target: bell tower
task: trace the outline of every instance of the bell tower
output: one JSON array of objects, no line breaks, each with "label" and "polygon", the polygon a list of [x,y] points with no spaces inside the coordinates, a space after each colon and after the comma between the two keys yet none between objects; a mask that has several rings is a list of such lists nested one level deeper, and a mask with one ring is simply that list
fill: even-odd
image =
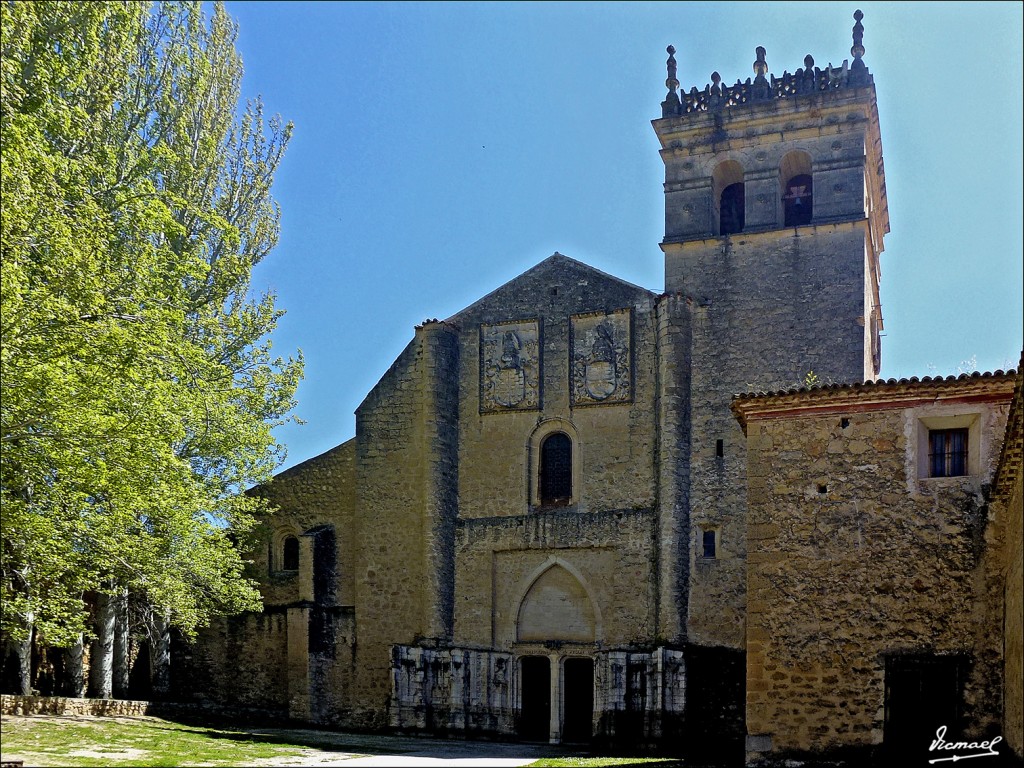
[{"label": "bell tower", "polygon": [[653,121],[665,167],[665,224],[666,292],[685,294],[707,309],[707,321],[717,331],[730,359],[718,358],[716,369],[735,366],[744,390],[795,386],[811,372],[821,381],[849,382],[877,378],[880,368],[879,256],[889,227],[874,81],[864,62],[862,12],[856,11],[851,65],[816,67],[810,54],[792,75],[770,76],[765,48],[757,47],[753,78],[727,87],[718,72],[711,73],[711,84],[679,93],[674,47],[669,47],[667,94],[660,119]]},{"label": "bell tower", "polygon": [[[662,534],[679,548],[662,553],[663,582],[678,590],[678,598],[662,593],[662,630],[667,637],[722,654],[719,667],[742,669],[746,619],[746,516],[747,488],[745,439],[729,408],[734,393],[798,388],[807,384],[851,383],[876,378],[880,369],[879,259],[889,225],[874,81],[864,61],[862,12],[854,13],[852,63],[819,68],[810,54],[794,72],[771,76],[766,48],[756,47],[752,78],[727,86],[716,71],[703,89],[680,90],[674,47],[669,47],[667,87],[661,118],[653,121],[665,167],[665,263],[667,350],[673,358],[663,378],[679,418],[672,430],[671,474],[665,476],[663,506],[674,527]],[[735,690],[742,692],[742,676],[739,672]]]}]

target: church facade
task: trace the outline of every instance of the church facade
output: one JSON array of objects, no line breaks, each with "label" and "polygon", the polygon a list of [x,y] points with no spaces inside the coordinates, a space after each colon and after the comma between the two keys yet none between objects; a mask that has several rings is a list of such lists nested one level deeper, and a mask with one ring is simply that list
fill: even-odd
[{"label": "church facade", "polygon": [[[889,226],[874,83],[865,65],[859,11],[853,33],[853,64],[819,69],[809,55],[793,75],[769,76],[765,50],[758,47],[752,80],[681,91],[671,47],[662,116],[653,121],[665,166],[665,291],[654,294],[557,253],[450,318],[426,322],[357,409],[355,438],[283,473],[259,490],[279,508],[251,560],[264,595],[265,611],[220,621],[175,662],[183,684],[202,701],[259,709],[310,723],[577,743],[595,741],[698,751],[698,741],[750,763],[795,754],[874,749],[916,738],[925,745],[943,723],[980,736],[1002,728],[1005,606],[1021,599],[1001,587],[1019,550],[1019,471],[1002,468],[1003,507],[989,503],[1015,387],[1014,372],[940,381],[874,382],[880,370],[879,260]],[[913,680],[933,679],[951,723],[914,720]]]}]

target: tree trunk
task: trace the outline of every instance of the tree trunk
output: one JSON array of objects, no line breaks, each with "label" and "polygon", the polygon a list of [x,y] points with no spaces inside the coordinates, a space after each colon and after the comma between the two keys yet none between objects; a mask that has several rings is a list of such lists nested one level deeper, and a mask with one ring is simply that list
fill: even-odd
[{"label": "tree trunk", "polygon": [[158,700],[167,698],[170,692],[170,628],[169,617],[164,614],[159,614],[154,611],[152,615],[151,633],[151,673],[153,698]]},{"label": "tree trunk", "polygon": [[112,677],[115,613],[114,609],[115,601],[111,596],[104,594],[97,594],[94,627],[96,638],[91,645],[89,672],[90,697],[108,699],[112,697]]},{"label": "tree trunk", "polygon": [[30,615],[26,618],[27,634],[24,640],[12,641],[18,660],[18,693],[27,696],[32,695],[32,652],[34,628],[34,617]]},{"label": "tree trunk", "polygon": [[83,698],[85,690],[84,663],[84,642],[83,637],[80,633],[76,643],[64,650],[65,656],[65,686],[64,693],[68,696],[74,698]]},{"label": "tree trunk", "polygon": [[123,699],[128,698],[130,669],[129,642],[129,628],[127,607],[127,595],[122,592],[116,597],[115,606],[115,620],[113,654],[113,694],[115,698]]}]

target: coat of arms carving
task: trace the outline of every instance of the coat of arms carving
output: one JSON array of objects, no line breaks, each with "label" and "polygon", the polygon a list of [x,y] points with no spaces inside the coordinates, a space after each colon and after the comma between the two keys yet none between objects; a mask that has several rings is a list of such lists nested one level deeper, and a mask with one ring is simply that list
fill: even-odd
[{"label": "coat of arms carving", "polygon": [[609,313],[594,313],[571,317],[572,337],[572,399],[574,405],[628,402],[632,400],[631,337],[631,315],[628,308]]},{"label": "coat of arms carving", "polygon": [[534,321],[481,325],[481,411],[529,410],[538,408],[540,403],[539,370],[539,323]]}]

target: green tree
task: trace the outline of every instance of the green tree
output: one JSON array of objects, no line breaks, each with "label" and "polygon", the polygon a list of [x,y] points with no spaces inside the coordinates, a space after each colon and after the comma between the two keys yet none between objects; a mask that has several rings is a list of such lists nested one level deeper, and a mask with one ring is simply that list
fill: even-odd
[{"label": "green tree", "polygon": [[189,634],[215,613],[256,608],[260,598],[235,545],[249,534],[263,502],[239,491],[268,479],[282,456],[270,429],[288,418],[302,360],[275,358],[268,338],[280,315],[271,296],[250,291],[251,269],[273,249],[279,234],[279,211],[270,194],[273,178],[292,130],[277,118],[265,120],[259,100],[239,105],[241,63],[235,48],[237,27],[219,4],[208,20],[199,3],[69,2],[5,2],[2,12],[2,201],[0,311],[2,565],[3,635],[24,644],[35,630],[54,646],[72,643],[87,627],[83,599],[87,592],[134,594]]}]

